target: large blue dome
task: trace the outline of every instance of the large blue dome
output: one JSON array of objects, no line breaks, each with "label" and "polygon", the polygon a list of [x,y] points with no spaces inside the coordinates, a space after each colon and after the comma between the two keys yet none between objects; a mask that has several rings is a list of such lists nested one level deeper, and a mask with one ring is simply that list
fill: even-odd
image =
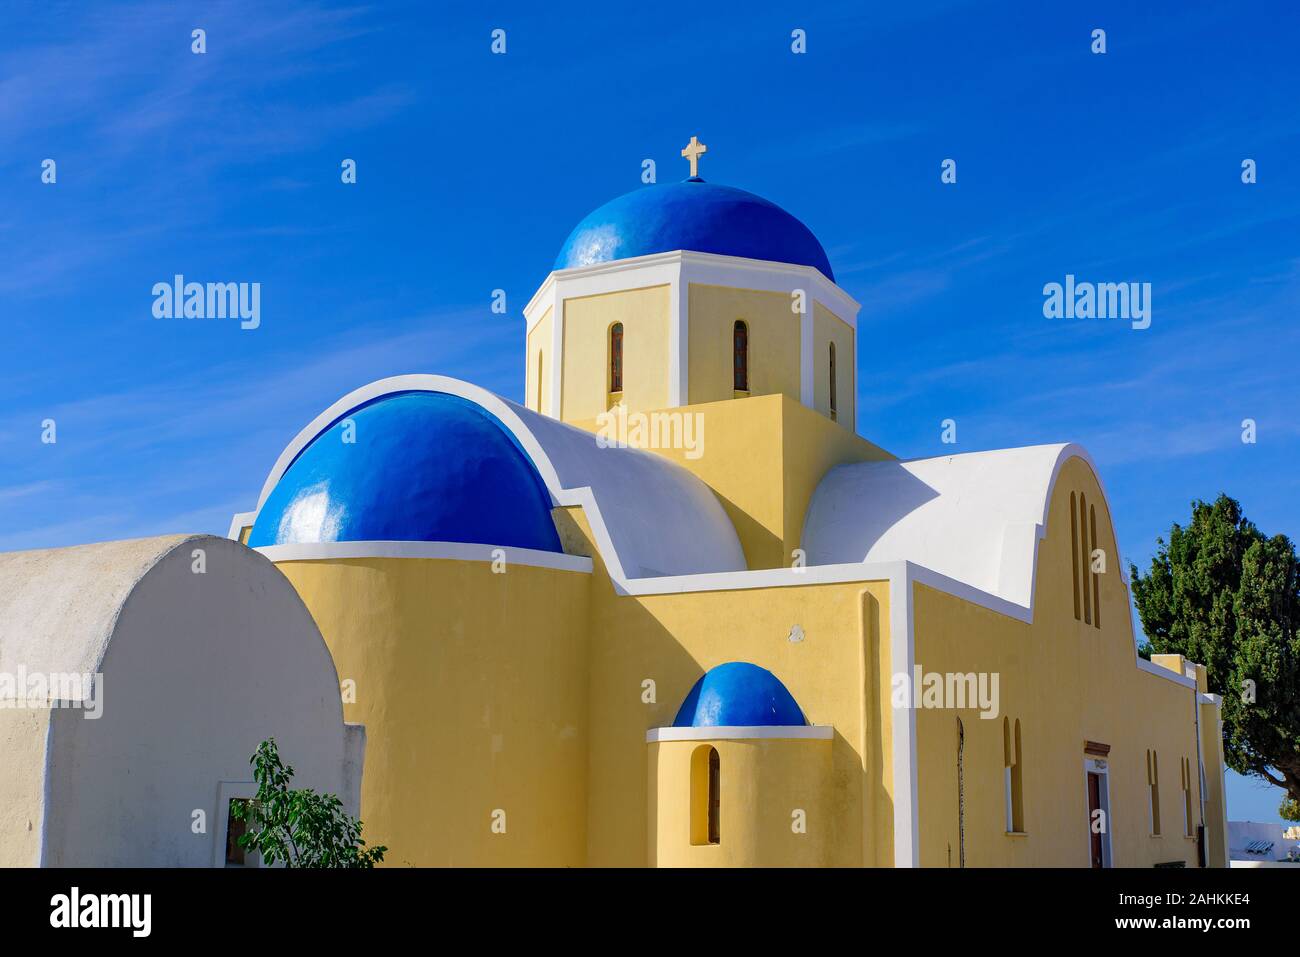
[{"label": "large blue dome", "polygon": [[[562,552],[550,512],[550,497],[533,464],[512,435],[495,417],[473,402],[446,393],[406,392],[387,395],[350,411],[315,437],[288,466],[260,510],[247,543],[252,547],[299,543],[358,541],[429,541],[469,543]],[[354,441],[343,441],[350,420]]]},{"label": "large blue dome", "polygon": [[822,245],[803,223],[776,205],[750,192],[693,178],[683,182],[648,186],[616,198],[593,211],[574,228],[557,257],[555,269],[564,269],[677,250],[684,250],[811,266],[833,281],[834,276]]},{"label": "large blue dome", "polygon": [[792,726],[806,725],[804,715],[793,697],[778,678],[768,670],[747,662],[730,662],[713,667],[697,681],[683,702],[673,723],[673,727]]}]

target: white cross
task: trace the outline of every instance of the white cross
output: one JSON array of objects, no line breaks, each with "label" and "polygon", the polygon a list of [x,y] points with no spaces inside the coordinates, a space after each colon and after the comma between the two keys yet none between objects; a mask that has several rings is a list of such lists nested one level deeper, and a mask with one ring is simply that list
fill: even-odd
[{"label": "white cross", "polygon": [[688,159],[690,166],[690,176],[694,178],[698,177],[698,164],[699,158],[703,153],[707,152],[707,146],[699,142],[696,136],[693,134],[686,148],[681,151],[681,156]]}]

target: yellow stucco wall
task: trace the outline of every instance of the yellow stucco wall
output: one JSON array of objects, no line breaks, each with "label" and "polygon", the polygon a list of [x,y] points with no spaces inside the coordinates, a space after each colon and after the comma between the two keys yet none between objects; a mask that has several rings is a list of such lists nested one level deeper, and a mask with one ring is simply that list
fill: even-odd
[{"label": "yellow stucco wall", "polygon": [[748,350],[749,394],[756,395],[783,393],[798,402],[800,395],[800,316],[792,312],[790,295],[692,283],[688,292],[689,313],[688,384],[689,403],[694,404],[730,399],[734,394],[733,346],[734,324],[738,319],[748,324]]},{"label": "yellow stucco wall", "polygon": [[[1179,860],[1196,867],[1196,843],[1183,835],[1179,760],[1187,756],[1195,769],[1197,752],[1192,690],[1137,668],[1127,591],[1120,577],[1110,518],[1091,469],[1077,457],[1063,466],[1050,507],[1046,538],[1040,543],[1034,622],[1027,625],[923,585],[915,586],[915,657],[926,672],[998,673],[1000,713],[996,720],[981,719],[978,710],[919,709],[916,716],[921,865],[956,866],[959,854],[957,767],[957,718],[964,724],[965,844],[967,866],[1088,865],[1089,857],[1084,746],[1088,740],[1110,745],[1109,770],[1111,842],[1114,866],[1143,866]],[[1098,541],[1107,554],[1107,573],[1100,576],[1102,628],[1073,619],[1070,513],[1070,491],[1082,491],[1097,510]],[[1004,715],[1022,723],[1025,835],[1009,837],[1005,831],[1002,719]],[[1162,834],[1150,836],[1145,762],[1147,748],[1159,753]],[[1199,800],[1194,790],[1193,812],[1199,824]]]},{"label": "yellow stucco wall", "polygon": [[551,414],[550,404],[549,381],[552,371],[550,364],[553,360],[551,354],[553,350],[552,309],[548,308],[527,335],[525,382],[525,405],[535,411]]},{"label": "yellow stucco wall", "polygon": [[[781,393],[686,406],[668,412],[699,417],[693,434],[701,439],[696,448],[653,448],[656,452],[687,468],[714,490],[737,531],[749,569],[789,567],[801,542],[803,522],[812,494],[828,469],[842,463],[893,459],[891,454]],[[599,429],[595,419],[570,423],[592,431]]]},{"label": "yellow stucco wall", "polygon": [[[750,661],[775,673],[802,706],[810,723],[832,725],[836,732],[830,744],[830,784],[826,796],[829,821],[827,862],[839,866],[880,863],[892,856],[892,780],[889,756],[875,745],[890,718],[880,700],[881,677],[888,674],[888,585],[876,582],[619,598],[601,580],[598,566],[592,594],[592,656],[589,691],[592,716],[588,836],[589,863],[594,866],[639,866],[645,864],[650,818],[645,731],[671,725],[681,703],[702,672],[727,661]],[[644,701],[645,681],[654,681],[654,701]],[[788,640],[795,624],[803,630],[803,640]]]},{"label": "yellow stucco wall", "polygon": [[[315,617],[343,680],[356,682],[356,703],[344,703],[344,720],[365,724],[367,739],[361,806],[367,841],[389,845],[389,865],[529,866],[578,866],[585,862],[584,828],[587,787],[587,574],[515,565],[496,575],[486,562],[387,558],[279,563]],[[492,833],[493,813],[505,811],[505,833]]]},{"label": "yellow stucco wall", "polygon": [[669,286],[664,285],[564,300],[562,411],[559,417],[567,421],[593,419],[609,408],[609,329],[620,321],[624,328],[623,353],[623,402],[632,410],[658,409],[668,405]]},{"label": "yellow stucco wall", "polygon": [[[672,867],[778,866],[787,867],[827,866],[832,863],[828,843],[835,825],[828,799],[833,770],[830,740],[755,739],[711,740],[701,741],[667,741],[648,744],[647,799],[649,807],[648,860],[651,866]],[[707,774],[692,780],[692,757],[712,746],[719,754],[719,843],[692,843],[691,803],[707,804]]]},{"label": "yellow stucco wall", "polygon": [[824,306],[817,302],[814,307],[814,404],[816,410],[826,416],[830,415],[829,345],[834,342],[836,349],[836,379],[837,421],[851,430],[855,419],[856,391],[856,358],[854,329]]},{"label": "yellow stucco wall", "polygon": [[38,865],[44,809],[44,790],[46,782],[46,750],[50,712],[43,708],[19,708],[15,709],[0,709],[0,754],[4,755],[4,766],[0,778],[0,867],[26,867]]}]

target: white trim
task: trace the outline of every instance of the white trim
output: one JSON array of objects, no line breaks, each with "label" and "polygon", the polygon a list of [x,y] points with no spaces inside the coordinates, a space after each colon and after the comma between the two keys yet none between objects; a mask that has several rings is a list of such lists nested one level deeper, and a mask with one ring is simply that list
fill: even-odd
[{"label": "white trim", "polygon": [[251,527],[255,522],[257,515],[257,510],[248,512],[236,513],[232,518],[231,524],[228,533],[227,538],[238,541],[240,534],[245,527]]},{"label": "white trim", "polygon": [[495,552],[500,551],[507,565],[518,565],[587,573],[593,570],[592,558],[519,547],[451,542],[401,541],[347,541],[342,542],[287,544],[260,547],[255,550],[272,562],[332,560],[366,558],[406,558],[488,562],[496,560]]},{"label": "white trim", "polygon": [[539,408],[537,412],[541,414],[547,414],[556,419],[562,419],[562,392],[564,353],[563,346],[565,322],[564,300],[560,296],[558,286],[553,286],[551,292],[552,345],[548,413]]},{"label": "white trim", "polygon": [[1196,689],[1196,681],[1140,657],[1136,658],[1138,669],[1149,674],[1167,679],[1186,688]]},{"label": "white trim", "polygon": [[[554,284],[601,277],[601,283],[592,287],[606,291],[663,284],[640,276],[634,277],[630,282],[625,278],[613,278],[619,274],[664,265],[690,267],[688,281],[767,291],[789,292],[792,288],[806,288],[810,299],[818,299],[835,314],[855,328],[860,303],[814,267],[684,250],[683,249],[550,272],[523,310],[530,327],[541,317],[539,307]],[[588,288],[583,282],[577,288]],[[582,292],[577,295],[589,295],[594,293]]]},{"label": "white trim", "polygon": [[[806,298],[803,304],[804,310],[800,317],[800,402],[810,409],[815,409],[816,396],[815,385],[816,366],[815,345],[815,305]],[[856,335],[855,328],[852,334]]]},{"label": "white trim", "polygon": [[689,340],[690,328],[689,305],[689,283],[682,281],[680,270],[670,289],[669,368],[668,398],[670,407],[681,407],[689,404]]},{"label": "white trim", "polygon": [[805,739],[828,740],[833,739],[833,727],[828,725],[808,726],[728,726],[706,727],[665,727],[648,729],[646,733],[646,743],[677,741],[729,740],[752,739]]},{"label": "white trim", "polygon": [[[915,695],[910,697],[906,709],[893,708],[891,744],[893,777],[894,840],[894,863],[896,867],[919,867],[919,805]],[[915,575],[911,563],[903,562],[900,573],[890,578],[890,666],[892,674],[912,675],[915,661],[913,595]]]}]

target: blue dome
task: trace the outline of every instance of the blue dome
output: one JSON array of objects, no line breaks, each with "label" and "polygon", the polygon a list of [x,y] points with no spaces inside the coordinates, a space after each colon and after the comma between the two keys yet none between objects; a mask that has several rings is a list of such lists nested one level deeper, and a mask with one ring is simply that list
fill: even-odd
[{"label": "blue dome", "polygon": [[558,270],[677,250],[692,251],[811,266],[833,281],[834,276],[822,245],[803,223],[776,205],[749,192],[692,178],[683,182],[648,186],[614,199],[592,212],[574,228],[563,246],[554,266]]},{"label": "blue dome", "polygon": [[805,717],[793,697],[778,678],[768,670],[747,662],[730,662],[713,667],[697,681],[683,702],[673,723],[673,727],[788,726],[806,725]]},{"label": "blue dome", "polygon": [[[563,551],[550,514],[550,497],[527,454],[497,419],[475,403],[444,393],[409,392],[387,395],[348,412],[312,440],[291,463],[263,504],[249,537],[249,546],[352,541],[440,541]],[[343,442],[345,423],[350,420],[355,425],[354,442]]]}]

